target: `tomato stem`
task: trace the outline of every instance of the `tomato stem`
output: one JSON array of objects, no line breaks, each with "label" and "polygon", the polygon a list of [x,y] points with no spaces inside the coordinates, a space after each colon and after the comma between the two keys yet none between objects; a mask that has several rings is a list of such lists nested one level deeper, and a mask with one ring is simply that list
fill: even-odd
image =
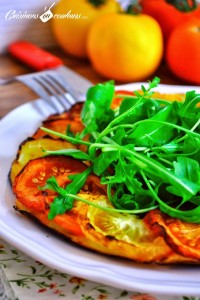
[{"label": "tomato stem", "polygon": [[183,12],[187,12],[195,10],[197,7],[197,1],[195,0],[164,0],[168,3],[172,5],[177,9]]},{"label": "tomato stem", "polygon": [[128,6],[126,10],[126,13],[136,15],[141,13],[142,9],[141,0],[130,0],[130,4]]},{"label": "tomato stem", "polygon": [[96,7],[98,7],[104,4],[105,4],[106,0],[88,0],[89,3]]}]

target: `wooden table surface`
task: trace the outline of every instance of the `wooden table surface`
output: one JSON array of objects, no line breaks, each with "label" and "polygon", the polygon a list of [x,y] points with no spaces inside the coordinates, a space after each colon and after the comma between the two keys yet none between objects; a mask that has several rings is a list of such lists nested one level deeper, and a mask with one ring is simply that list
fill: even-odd
[{"label": "wooden table surface", "polygon": [[[6,85],[0,86],[0,118],[1,118],[14,108],[26,102],[31,101],[37,98],[36,94],[30,90],[30,89],[19,82],[16,81]],[[63,60],[65,65],[69,67],[78,73],[84,76],[90,80],[94,83],[103,82],[107,80],[96,73],[92,68],[90,64],[87,60],[82,60],[75,58],[71,57],[64,53],[58,48],[49,49],[52,53],[58,56]],[[0,56],[0,78],[8,78],[17,75],[34,72],[31,69],[19,62],[14,60],[13,58],[6,54]],[[180,85],[184,85],[185,83],[179,80],[171,74],[167,67],[165,63],[163,62],[156,72],[155,74],[145,80],[151,80],[154,76],[158,76],[161,80],[161,83],[170,84]]]}]

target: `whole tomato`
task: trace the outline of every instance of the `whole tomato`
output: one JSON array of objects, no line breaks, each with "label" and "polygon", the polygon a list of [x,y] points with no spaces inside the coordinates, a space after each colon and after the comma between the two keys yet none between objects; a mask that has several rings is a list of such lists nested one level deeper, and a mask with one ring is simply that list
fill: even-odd
[{"label": "whole tomato", "polygon": [[100,16],[107,13],[118,12],[122,10],[117,0],[59,0],[54,9],[54,17],[52,20],[52,30],[55,38],[59,46],[66,52],[76,57],[83,58],[87,58],[86,47],[86,39],[88,31],[92,23]]},{"label": "whole tomato", "polygon": [[88,34],[87,45],[88,55],[94,69],[105,78],[112,79],[123,82],[138,81],[144,79],[153,74],[159,65],[163,56],[163,39],[160,27],[156,20],[149,16],[143,14],[133,15],[122,13],[114,13],[112,14],[107,14],[98,18],[92,25]]},{"label": "whole tomato", "polygon": [[168,38],[171,32],[180,22],[189,20],[190,18],[195,17],[200,18],[200,5],[198,5],[196,9],[193,10],[188,12],[184,12],[179,10],[174,6],[172,4],[168,4],[165,0],[142,0],[142,12],[155,18],[160,25],[162,30],[165,42]]},{"label": "whole tomato", "polygon": [[166,49],[166,61],[169,67],[174,74],[178,77],[186,81],[191,83],[200,84],[200,19],[194,18],[183,22],[175,27],[171,33],[167,42]]}]

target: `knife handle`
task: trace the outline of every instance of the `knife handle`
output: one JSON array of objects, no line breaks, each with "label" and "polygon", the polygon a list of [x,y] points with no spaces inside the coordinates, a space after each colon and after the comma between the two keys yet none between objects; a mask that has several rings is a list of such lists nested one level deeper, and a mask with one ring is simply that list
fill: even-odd
[{"label": "knife handle", "polygon": [[18,42],[14,42],[8,47],[8,51],[12,56],[21,61],[32,68],[38,71],[45,70],[45,69],[54,68],[63,65],[63,63],[61,59],[53,55],[47,51],[42,49],[35,45],[29,42],[25,41],[16,41]]}]

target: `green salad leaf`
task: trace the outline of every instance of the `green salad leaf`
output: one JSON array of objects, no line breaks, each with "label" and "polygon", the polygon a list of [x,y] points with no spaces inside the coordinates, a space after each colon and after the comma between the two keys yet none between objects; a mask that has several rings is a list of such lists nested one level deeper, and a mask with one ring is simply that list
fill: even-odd
[{"label": "green salad leaf", "polygon": [[98,84],[95,86],[90,88],[87,93],[86,97],[86,101],[82,111],[81,116],[83,122],[85,126],[85,128],[83,132],[84,134],[94,132],[92,131],[97,131],[101,130],[105,127],[114,116],[114,112],[113,111],[110,107],[114,94],[114,84],[111,80],[110,82],[106,82],[105,84]]},{"label": "green salad leaf", "polygon": [[47,189],[56,191],[58,194],[50,205],[50,212],[48,216],[50,220],[54,218],[56,215],[65,213],[67,210],[71,210],[73,207],[74,199],[73,197],[69,197],[70,193],[76,195],[85,183],[89,174],[90,174],[92,170],[89,166],[89,168],[79,174],[74,174],[69,176],[69,178],[73,181],[67,185],[65,189],[61,188],[58,184],[56,178],[53,176],[47,179],[46,185],[42,188],[43,190]]},{"label": "green salad leaf", "polygon": [[[200,223],[200,217],[200,99],[200,95],[193,91],[186,92],[185,102],[172,101],[173,102],[152,98],[153,90],[161,81],[156,77],[147,87],[141,86],[142,93],[135,91],[132,95],[123,93],[118,96],[123,99],[118,109],[112,109],[111,105],[114,95],[115,87],[112,81],[94,86],[88,90],[87,97],[81,113],[81,118],[85,128],[78,136],[65,135],[43,128],[46,132],[51,133],[75,144],[84,144],[87,148],[86,153],[79,150],[66,149],[55,151],[46,151],[45,154],[67,155],[83,161],[88,161],[90,166],[84,172],[71,177],[71,183],[64,189],[60,188],[54,178],[50,178],[44,188],[51,188],[59,194],[51,205],[49,215],[50,219],[72,208],[75,199],[86,202],[76,195],[85,183],[89,174],[93,173],[100,177],[101,183],[107,186],[107,196],[112,205],[108,207],[104,206],[100,207],[105,210],[116,210],[121,212],[142,214],[157,207],[162,211],[172,216],[188,222]],[[90,137],[89,142],[82,139],[87,133]],[[86,201],[91,205],[97,204]]]}]

